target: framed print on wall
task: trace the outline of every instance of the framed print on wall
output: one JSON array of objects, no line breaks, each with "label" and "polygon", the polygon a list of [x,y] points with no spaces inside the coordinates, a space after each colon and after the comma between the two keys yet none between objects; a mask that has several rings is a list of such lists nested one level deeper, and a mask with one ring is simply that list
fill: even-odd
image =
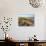
[{"label": "framed print on wall", "polygon": [[30,14],[22,14],[18,15],[18,26],[34,26],[34,15]]}]

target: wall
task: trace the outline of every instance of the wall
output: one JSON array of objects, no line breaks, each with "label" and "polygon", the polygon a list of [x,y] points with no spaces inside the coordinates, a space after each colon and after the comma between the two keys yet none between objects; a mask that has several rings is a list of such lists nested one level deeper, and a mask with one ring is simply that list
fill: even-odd
[{"label": "wall", "polygon": [[[12,37],[17,40],[26,40],[30,38],[28,37],[32,37],[35,33],[37,35],[37,39],[42,40],[46,40],[45,35],[46,34],[45,31],[45,17],[46,13],[44,12],[46,12],[46,8],[41,7],[39,8],[34,8],[29,5],[29,1],[27,0],[1,0],[3,1],[0,0],[0,5],[1,3],[0,8],[0,16],[3,16],[1,17],[5,16],[8,17],[6,16],[11,17],[13,17],[13,20],[12,25],[10,31],[7,32],[11,35],[9,36]],[[29,13],[35,14],[35,26],[33,27],[18,27],[17,24],[17,16],[15,15],[20,14],[31,14]],[[2,36],[0,36],[0,39],[2,39]],[[3,32],[0,33],[2,35],[1,33]]]}]

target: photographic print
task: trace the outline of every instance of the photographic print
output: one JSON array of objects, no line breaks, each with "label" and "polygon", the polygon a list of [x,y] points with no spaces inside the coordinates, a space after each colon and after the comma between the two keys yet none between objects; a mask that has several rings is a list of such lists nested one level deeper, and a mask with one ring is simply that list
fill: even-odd
[{"label": "photographic print", "polygon": [[18,20],[18,25],[21,26],[34,26],[34,17],[19,17]]}]

